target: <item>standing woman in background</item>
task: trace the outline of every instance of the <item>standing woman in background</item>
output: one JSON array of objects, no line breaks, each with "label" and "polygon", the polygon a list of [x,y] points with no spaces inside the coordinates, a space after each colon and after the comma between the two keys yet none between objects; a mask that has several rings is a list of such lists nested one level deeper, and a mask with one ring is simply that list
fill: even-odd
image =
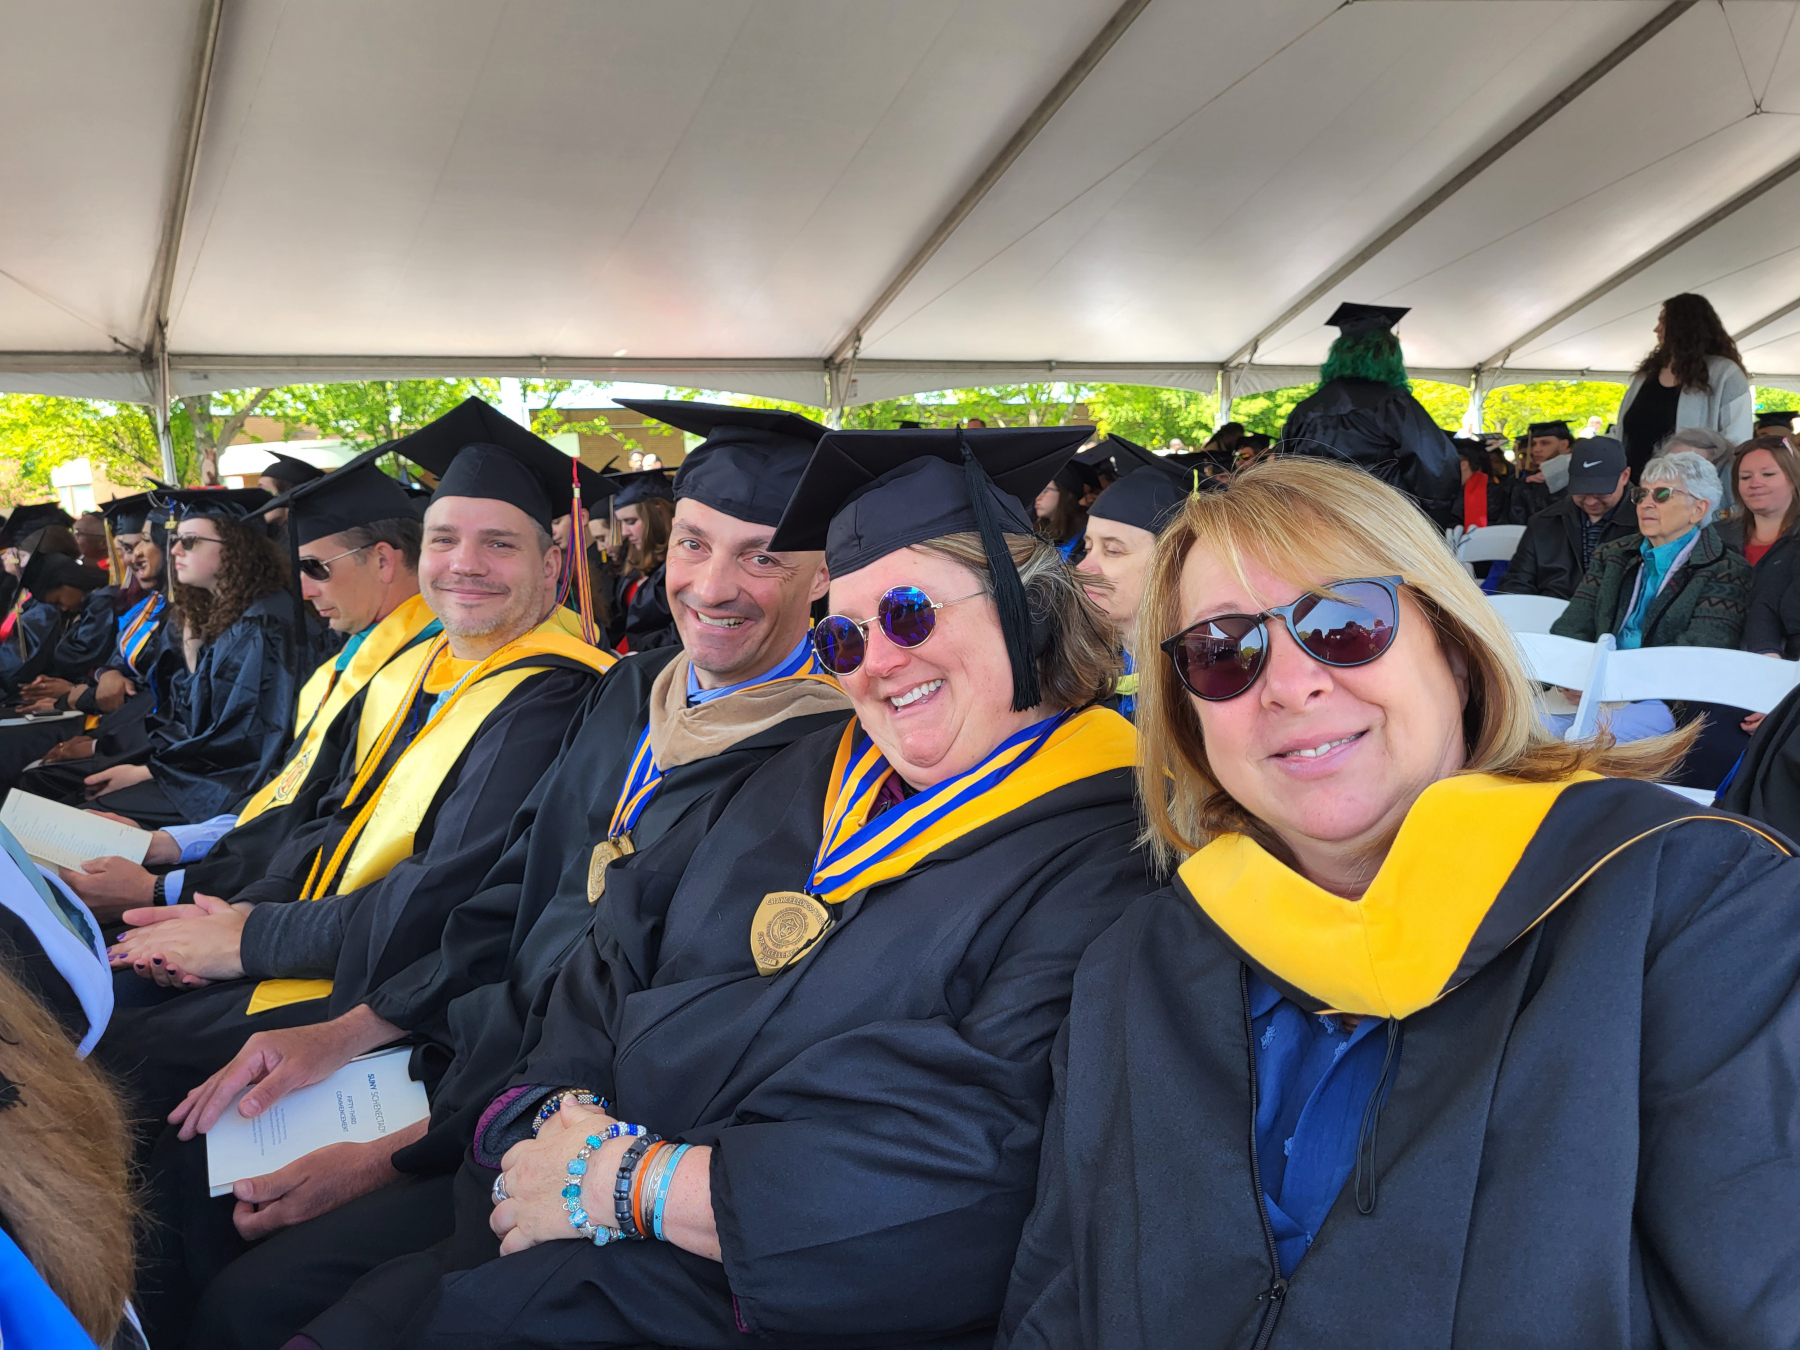
[{"label": "standing woman in background", "polygon": [[1665,300],[1655,328],[1656,345],[1642,362],[1623,397],[1618,422],[1634,484],[1663,441],[1679,428],[1701,428],[1721,434],[1734,444],[1750,439],[1754,428],[1754,398],[1740,353],[1710,302],[1698,294],[1684,293]]}]

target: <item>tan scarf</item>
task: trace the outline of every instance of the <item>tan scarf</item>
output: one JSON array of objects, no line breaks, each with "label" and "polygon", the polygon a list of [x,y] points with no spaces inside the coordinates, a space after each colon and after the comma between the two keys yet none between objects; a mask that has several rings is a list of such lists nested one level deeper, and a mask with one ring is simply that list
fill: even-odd
[{"label": "tan scarf", "polygon": [[665,770],[714,756],[791,718],[849,710],[851,702],[834,681],[824,675],[799,675],[756,686],[733,695],[696,706],[686,703],[690,657],[684,652],[666,666],[653,683],[649,703],[649,737],[656,765]]}]

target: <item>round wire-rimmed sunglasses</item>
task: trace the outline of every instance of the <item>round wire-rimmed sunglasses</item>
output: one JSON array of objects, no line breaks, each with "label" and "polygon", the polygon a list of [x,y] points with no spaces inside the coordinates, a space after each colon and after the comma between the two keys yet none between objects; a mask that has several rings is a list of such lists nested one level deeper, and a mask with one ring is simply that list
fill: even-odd
[{"label": "round wire-rimmed sunglasses", "polygon": [[820,663],[831,673],[844,676],[858,669],[866,657],[869,628],[878,621],[887,639],[898,647],[911,650],[924,644],[935,630],[936,610],[987,594],[985,590],[944,602],[935,602],[919,587],[901,586],[890,589],[878,599],[876,618],[858,621],[842,615],[828,615],[815,625],[811,636]]},{"label": "round wire-rimmed sunglasses", "polygon": [[1330,583],[1289,603],[1258,614],[1225,614],[1204,619],[1158,644],[1169,657],[1184,688],[1204,701],[1225,701],[1239,696],[1252,688],[1266,664],[1269,643],[1268,620],[1279,617],[1296,644],[1321,663],[1345,669],[1370,663],[1389,650],[1397,630],[1399,576],[1351,579]]}]

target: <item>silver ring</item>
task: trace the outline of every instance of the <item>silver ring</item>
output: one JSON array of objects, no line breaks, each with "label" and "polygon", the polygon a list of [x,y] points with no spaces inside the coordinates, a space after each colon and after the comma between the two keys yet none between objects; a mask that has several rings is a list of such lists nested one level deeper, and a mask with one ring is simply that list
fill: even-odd
[{"label": "silver ring", "polygon": [[493,1204],[497,1205],[510,1198],[505,1187],[503,1172],[495,1178],[491,1193]]}]

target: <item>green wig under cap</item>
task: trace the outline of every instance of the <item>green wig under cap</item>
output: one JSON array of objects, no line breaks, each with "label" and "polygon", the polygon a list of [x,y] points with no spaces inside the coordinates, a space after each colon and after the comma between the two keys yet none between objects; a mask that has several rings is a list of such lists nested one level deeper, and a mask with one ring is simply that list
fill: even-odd
[{"label": "green wig under cap", "polygon": [[1410,384],[1398,338],[1390,329],[1339,336],[1332,344],[1320,372],[1321,383],[1343,378],[1363,379],[1410,390]]}]

